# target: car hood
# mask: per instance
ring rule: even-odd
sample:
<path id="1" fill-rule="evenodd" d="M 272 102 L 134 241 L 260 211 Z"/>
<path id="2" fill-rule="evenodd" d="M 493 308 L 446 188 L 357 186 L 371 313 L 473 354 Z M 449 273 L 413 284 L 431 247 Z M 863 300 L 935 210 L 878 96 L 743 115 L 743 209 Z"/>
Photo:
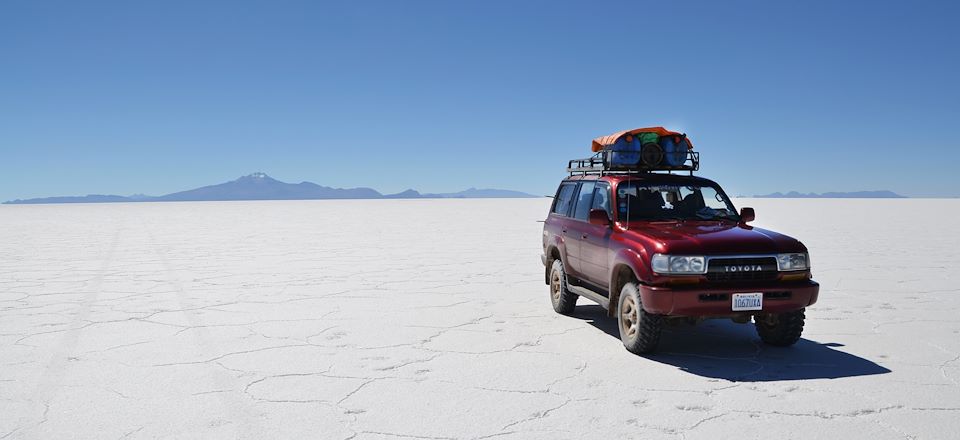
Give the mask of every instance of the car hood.
<path id="1" fill-rule="evenodd" d="M 741 224 L 718 222 L 685 222 L 631 224 L 628 233 L 634 235 L 636 239 L 643 241 L 652 241 L 656 248 L 656 252 L 695 255 L 752 254 L 767 254 L 785 252 L 806 252 L 805 248 L 798 240 L 776 232 Z"/>

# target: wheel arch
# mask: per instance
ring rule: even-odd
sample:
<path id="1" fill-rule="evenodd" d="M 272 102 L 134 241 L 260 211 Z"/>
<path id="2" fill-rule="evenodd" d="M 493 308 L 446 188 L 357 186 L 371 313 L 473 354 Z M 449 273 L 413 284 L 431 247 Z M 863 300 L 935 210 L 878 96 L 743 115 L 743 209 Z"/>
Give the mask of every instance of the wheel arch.
<path id="1" fill-rule="evenodd" d="M 544 278 L 545 284 L 549 285 L 550 281 L 550 274 L 553 262 L 553 261 L 558 260 L 563 261 L 558 245 L 550 244 L 545 251 L 546 259 Z"/>
<path id="2" fill-rule="evenodd" d="M 616 311 L 618 306 L 620 293 L 626 283 L 633 281 L 634 282 L 639 281 L 633 269 L 627 264 L 623 263 L 619 263 L 612 269 L 612 276 L 610 286 L 609 297 L 608 316 L 616 316 Z"/>
<path id="3" fill-rule="evenodd" d="M 644 275 L 649 272 L 643 269 L 648 266 L 644 264 L 645 258 L 639 253 L 631 249 L 624 249 L 616 254 L 611 266 L 610 279 L 608 315 L 615 316 L 621 290 L 626 283 L 632 281 L 642 284 L 644 281 Z"/>

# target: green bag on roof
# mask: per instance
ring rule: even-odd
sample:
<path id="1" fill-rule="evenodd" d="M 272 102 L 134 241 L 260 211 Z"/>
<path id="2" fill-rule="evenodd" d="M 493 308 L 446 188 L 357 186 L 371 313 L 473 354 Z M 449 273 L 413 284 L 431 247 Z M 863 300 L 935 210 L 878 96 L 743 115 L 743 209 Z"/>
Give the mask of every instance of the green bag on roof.
<path id="1" fill-rule="evenodd" d="M 646 133 L 639 133 L 638 137 L 641 145 L 649 143 L 657 143 L 659 136 L 655 133 L 644 132 Z"/>

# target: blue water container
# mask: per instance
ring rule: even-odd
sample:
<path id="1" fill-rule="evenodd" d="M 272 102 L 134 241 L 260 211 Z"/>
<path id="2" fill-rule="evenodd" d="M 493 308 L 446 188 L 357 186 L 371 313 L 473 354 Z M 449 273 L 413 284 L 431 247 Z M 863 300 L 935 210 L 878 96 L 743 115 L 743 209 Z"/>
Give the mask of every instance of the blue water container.
<path id="1" fill-rule="evenodd" d="M 689 144 L 686 138 L 682 136 L 667 135 L 660 138 L 659 143 L 663 149 L 664 152 L 663 165 L 673 167 L 682 166 L 686 160 Z"/>
<path id="2" fill-rule="evenodd" d="M 641 158 L 640 152 L 641 148 L 639 138 L 635 136 L 630 136 L 631 140 L 627 142 L 627 135 L 617 140 L 609 149 L 611 151 L 610 156 L 610 166 L 620 168 L 633 168 L 638 166 Z"/>

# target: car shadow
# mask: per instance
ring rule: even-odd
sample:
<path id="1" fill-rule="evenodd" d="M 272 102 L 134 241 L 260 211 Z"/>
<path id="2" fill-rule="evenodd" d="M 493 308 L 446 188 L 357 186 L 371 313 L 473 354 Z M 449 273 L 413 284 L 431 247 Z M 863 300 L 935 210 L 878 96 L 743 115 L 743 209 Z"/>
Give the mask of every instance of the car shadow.
<path id="1" fill-rule="evenodd" d="M 776 347 L 764 345 L 756 334 L 753 324 L 738 324 L 726 319 L 706 320 L 695 326 L 684 323 L 673 324 L 664 328 L 658 351 L 643 358 L 677 367 L 684 371 L 704 377 L 746 382 L 780 381 L 814 379 L 832 379 L 890 373 L 890 370 L 871 361 L 839 350 L 844 345 L 837 343 L 823 343 L 805 339 L 790 347 Z M 578 305 L 573 317 L 583 320 L 618 340 L 619 336 L 616 319 L 607 316 L 605 310 L 600 305 Z"/>

